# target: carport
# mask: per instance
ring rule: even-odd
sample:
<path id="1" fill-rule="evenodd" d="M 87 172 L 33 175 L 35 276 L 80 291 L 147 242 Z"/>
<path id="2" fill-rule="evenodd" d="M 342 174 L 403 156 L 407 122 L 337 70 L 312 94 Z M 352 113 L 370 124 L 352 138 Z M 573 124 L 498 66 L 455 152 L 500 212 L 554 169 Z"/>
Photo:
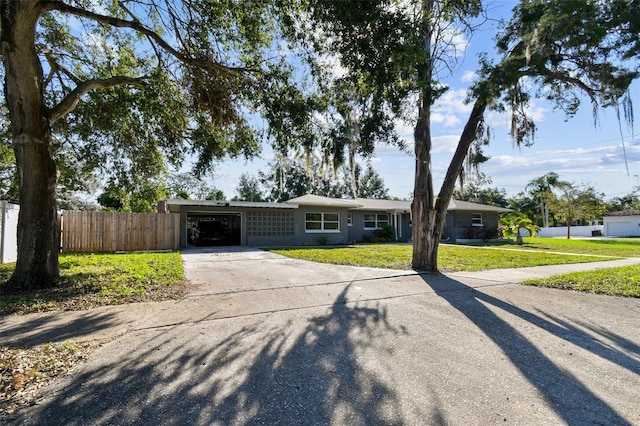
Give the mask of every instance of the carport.
<path id="1" fill-rule="evenodd" d="M 187 230 L 188 244 L 198 246 L 230 246 L 241 245 L 241 212 L 222 212 L 218 213 L 208 212 L 187 212 Z"/>

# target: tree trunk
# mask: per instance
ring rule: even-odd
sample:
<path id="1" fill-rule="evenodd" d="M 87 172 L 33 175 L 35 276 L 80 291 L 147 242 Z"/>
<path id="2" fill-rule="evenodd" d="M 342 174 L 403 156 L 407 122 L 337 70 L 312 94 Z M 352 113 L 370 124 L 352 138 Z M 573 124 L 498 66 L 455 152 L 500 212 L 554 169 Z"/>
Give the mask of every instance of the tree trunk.
<path id="1" fill-rule="evenodd" d="M 455 152 L 448 169 L 437 199 L 433 201 L 433 195 L 430 168 L 430 151 L 431 139 L 428 131 L 430 127 L 419 119 L 415 130 L 416 168 L 414 198 L 412 205 L 412 224 L 413 250 L 412 269 L 437 272 L 437 254 L 446 218 L 448 206 L 451 200 L 457 179 L 461 171 L 470 146 L 476 137 L 478 128 L 486 108 L 486 103 L 479 99 L 474 105 L 464 129 L 461 135 Z"/>
<path id="2" fill-rule="evenodd" d="M 421 107 L 420 116 L 414 132 L 416 163 L 414 189 L 412 205 L 412 229 L 413 251 L 411 267 L 416 270 L 437 272 L 437 258 L 439 242 L 442 230 L 439 226 L 439 218 L 433 202 L 433 187 L 430 166 L 430 158 L 431 141 L 428 111 L 423 111 Z"/>
<path id="3" fill-rule="evenodd" d="M 2 55 L 5 71 L 4 93 L 10 116 L 14 150 L 20 183 L 20 210 L 18 224 L 18 255 L 15 271 L 9 283 L 9 287 L 24 289 L 46 288 L 56 285 L 59 277 L 58 252 L 59 248 L 58 222 L 56 201 L 57 169 L 53 156 L 49 112 L 44 103 L 43 90 L 43 73 L 34 45 L 37 20 L 44 9 L 42 3 L 34 1 L 4 0 L 0 7 L 2 35 Z"/>
<path id="4" fill-rule="evenodd" d="M 414 132 L 415 170 L 413 200 L 411 205 L 413 250 L 411 267 L 416 270 L 437 272 L 437 257 L 439 241 L 441 232 L 437 231 L 438 216 L 434 208 L 434 199 L 431 169 L 431 154 L 430 111 L 433 101 L 432 86 L 433 60 L 431 56 L 431 41 L 433 28 L 430 23 L 433 1 L 424 0 L 422 7 L 423 23 L 421 36 L 426 59 L 417 67 L 418 79 L 423 82 L 424 86 L 420 93 L 418 107 L 418 117 Z"/>

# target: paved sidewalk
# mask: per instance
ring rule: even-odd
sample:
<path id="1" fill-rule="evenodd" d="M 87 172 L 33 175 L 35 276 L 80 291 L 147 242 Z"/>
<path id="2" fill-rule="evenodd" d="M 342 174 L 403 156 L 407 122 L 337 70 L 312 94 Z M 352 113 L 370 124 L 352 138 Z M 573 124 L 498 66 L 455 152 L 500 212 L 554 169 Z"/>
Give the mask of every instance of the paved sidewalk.
<path id="1" fill-rule="evenodd" d="M 525 278 L 591 268 L 640 263 L 640 259 L 571 265 L 441 275 L 321 264 L 289 259 L 263 251 L 222 252 L 215 250 L 184 251 L 185 272 L 196 288 L 183 300 L 99 308 L 84 312 L 44 314 L 2 318 L 0 344 L 24 345 L 63 340 L 74 340 L 119 335 L 72 375 L 50 386 L 40 404 L 25 411 L 14 421 L 19 424 L 535 424 L 640 424 L 640 300 L 520 286 L 513 283 Z"/>

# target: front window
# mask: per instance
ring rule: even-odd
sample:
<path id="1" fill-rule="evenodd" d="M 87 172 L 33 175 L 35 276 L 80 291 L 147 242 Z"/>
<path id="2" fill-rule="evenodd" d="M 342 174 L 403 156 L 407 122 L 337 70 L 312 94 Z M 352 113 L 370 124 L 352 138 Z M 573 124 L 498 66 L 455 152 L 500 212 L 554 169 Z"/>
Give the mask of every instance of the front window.
<path id="1" fill-rule="evenodd" d="M 472 216 L 472 226 L 483 226 L 483 221 L 482 214 L 480 213 L 473 213 Z"/>
<path id="2" fill-rule="evenodd" d="M 340 224 L 339 213 L 323 213 L 321 212 L 317 213 L 306 213 L 305 220 L 305 232 L 340 232 Z"/>
<path id="3" fill-rule="evenodd" d="M 389 214 L 364 214 L 364 229 L 378 229 L 385 225 L 389 224 Z"/>

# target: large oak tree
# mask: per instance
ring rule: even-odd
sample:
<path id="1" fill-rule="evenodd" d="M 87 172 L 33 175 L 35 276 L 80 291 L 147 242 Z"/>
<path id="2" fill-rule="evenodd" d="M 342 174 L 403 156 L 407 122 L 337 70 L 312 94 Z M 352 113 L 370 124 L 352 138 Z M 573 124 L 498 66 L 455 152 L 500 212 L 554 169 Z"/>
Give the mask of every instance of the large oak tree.
<path id="1" fill-rule="evenodd" d="M 154 177 L 168 162 L 178 166 L 186 154 L 196 157 L 196 171 L 205 171 L 213 161 L 227 156 L 252 155 L 260 148 L 250 115 L 270 110 L 269 119 L 275 120 L 281 112 L 298 113 L 300 108 L 282 108 L 288 94 L 295 96 L 295 90 L 289 83 L 290 71 L 278 49 L 279 27 L 286 18 L 286 9 L 271 2 L 254 1 L 164 0 L 0 0 L 0 47 L 4 76 L 4 99 L 9 113 L 10 129 L 20 186 L 19 199 L 21 205 L 18 228 L 18 260 L 9 286 L 26 289 L 48 287 L 56 284 L 59 276 L 56 192 L 60 169 L 76 162 L 64 160 L 71 156 L 80 162 L 77 170 L 93 170 L 115 182 L 127 182 Z"/>

